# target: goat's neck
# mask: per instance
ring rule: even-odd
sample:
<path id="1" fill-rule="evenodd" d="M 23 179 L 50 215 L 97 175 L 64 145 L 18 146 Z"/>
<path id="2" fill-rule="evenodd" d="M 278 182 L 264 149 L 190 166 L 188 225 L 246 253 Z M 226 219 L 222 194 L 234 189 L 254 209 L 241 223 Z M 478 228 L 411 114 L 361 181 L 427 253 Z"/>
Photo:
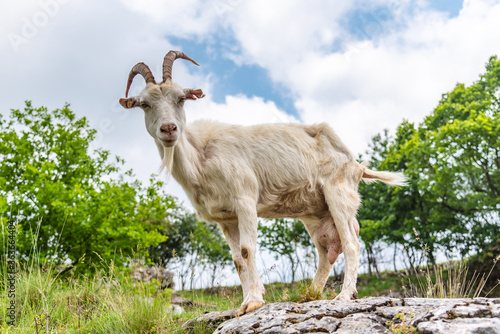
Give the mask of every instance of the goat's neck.
<path id="1" fill-rule="evenodd" d="M 194 190 L 199 179 L 200 153 L 198 148 L 195 143 L 196 139 L 192 133 L 186 129 L 179 139 L 174 148 L 173 162 L 171 174 L 174 178 L 188 193 Z"/>

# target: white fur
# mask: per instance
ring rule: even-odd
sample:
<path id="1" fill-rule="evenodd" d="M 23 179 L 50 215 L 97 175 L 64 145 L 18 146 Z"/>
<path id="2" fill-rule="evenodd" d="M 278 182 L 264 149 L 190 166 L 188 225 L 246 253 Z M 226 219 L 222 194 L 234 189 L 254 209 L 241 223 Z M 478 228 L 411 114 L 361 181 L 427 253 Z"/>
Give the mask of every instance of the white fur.
<path id="1" fill-rule="evenodd" d="M 303 221 L 317 248 L 319 255 L 319 267 L 311 285 L 319 291 L 323 289 L 335 259 L 343 251 L 345 255 L 346 273 L 343 288 L 337 300 L 348 300 L 355 296 L 359 254 L 358 225 L 356 215 L 360 200 L 357 190 L 361 179 L 369 182 L 376 180 L 395 185 L 404 185 L 406 179 L 402 174 L 372 171 L 356 162 L 347 148 L 328 125 L 272 124 L 241 126 L 208 121 L 199 121 L 186 126 L 184 110 L 179 101 L 182 91 L 176 84 L 148 85 L 137 99 L 148 103 L 152 107 L 146 109 L 146 127 L 158 146 L 164 167 L 182 186 L 196 209 L 199 219 L 219 224 L 231 249 L 233 259 L 242 283 L 244 298 L 240 314 L 262 306 L 264 289 L 258 274 L 255 259 L 257 235 L 257 218 L 297 218 Z M 178 130 L 169 137 L 160 131 L 161 126 L 168 123 L 176 125 Z M 167 140 L 175 138 L 174 145 Z"/>

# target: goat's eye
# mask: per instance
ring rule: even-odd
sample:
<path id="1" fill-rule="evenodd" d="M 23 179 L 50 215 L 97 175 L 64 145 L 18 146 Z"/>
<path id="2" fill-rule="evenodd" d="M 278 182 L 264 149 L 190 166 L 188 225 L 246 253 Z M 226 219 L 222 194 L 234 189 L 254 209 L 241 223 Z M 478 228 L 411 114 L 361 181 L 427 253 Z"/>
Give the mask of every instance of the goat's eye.
<path id="1" fill-rule="evenodd" d="M 179 104 L 185 103 L 184 102 L 186 99 L 186 97 L 180 97 L 178 103 Z"/>
<path id="2" fill-rule="evenodd" d="M 140 108 L 147 109 L 145 108 L 150 108 L 150 105 L 149 104 L 145 102 L 141 102 L 140 106 L 142 107 Z"/>

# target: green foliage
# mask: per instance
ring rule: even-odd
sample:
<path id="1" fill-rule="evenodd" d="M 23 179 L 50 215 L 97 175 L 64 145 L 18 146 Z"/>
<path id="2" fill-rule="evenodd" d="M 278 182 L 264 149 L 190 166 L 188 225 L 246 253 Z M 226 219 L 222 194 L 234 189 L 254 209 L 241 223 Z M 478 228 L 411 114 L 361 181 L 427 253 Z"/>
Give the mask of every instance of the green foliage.
<path id="1" fill-rule="evenodd" d="M 310 248 L 313 247 L 312 241 L 303 223 L 299 220 L 283 219 L 276 219 L 265 223 L 260 222 L 258 227 L 261 234 L 260 242 L 260 246 L 274 253 L 277 260 L 281 257 L 286 257 L 289 261 L 291 266 L 292 282 L 295 281 L 295 275 L 299 261 L 297 254 L 298 249 Z"/>
<path id="2" fill-rule="evenodd" d="M 500 236 L 499 222 L 500 204 L 500 126 L 499 97 L 500 93 L 500 62 L 493 56 L 486 66 L 486 73 L 476 82 L 469 87 L 459 83 L 451 93 L 444 94 L 437 108 L 418 126 L 405 121 L 398 128 L 394 138 L 378 136 L 374 138 L 369 154 L 371 167 L 404 172 L 410 178 L 409 187 L 385 189 L 377 185 L 360 185 L 360 191 L 364 199 L 360 213 L 361 237 L 368 243 L 383 241 L 388 243 L 405 245 L 407 256 L 411 257 L 410 252 L 423 251 L 431 263 L 435 264 L 435 252 L 439 248 L 447 252 L 460 252 L 462 256 L 489 248 Z"/>
<path id="3" fill-rule="evenodd" d="M 197 221 L 196 224 L 196 228 L 191 234 L 191 240 L 193 243 L 193 248 L 200 254 L 201 254 L 211 262 L 221 262 L 230 261 L 231 259 L 230 249 L 217 225 L 208 224 Z"/>
<path id="4" fill-rule="evenodd" d="M 195 254 L 201 258 L 203 267 L 209 269 L 211 274 L 211 286 L 214 285 L 218 269 L 222 269 L 229 263 L 231 263 L 232 258 L 230 249 L 221 231 L 217 225 L 208 224 L 201 222 L 196 222 L 197 227 L 191 234 L 191 244 Z"/>
<path id="5" fill-rule="evenodd" d="M 150 257 L 153 262 L 159 265 L 170 265 L 171 268 L 177 265 L 176 273 L 181 281 L 181 288 L 183 289 L 190 271 L 191 273 L 191 285 L 193 284 L 195 267 L 201 268 L 210 274 L 210 284 L 214 285 L 217 274 L 227 266 L 231 262 L 232 258 L 229 247 L 221 231 L 217 225 L 207 224 L 197 220 L 195 214 L 179 210 L 174 214 L 170 215 L 170 219 L 166 220 L 165 219 L 161 233 L 169 239 L 159 244 L 149 247 Z"/>
<path id="6" fill-rule="evenodd" d="M 193 253 L 193 244 L 189 242 L 192 234 L 198 227 L 197 221 L 195 215 L 178 210 L 170 215 L 168 220 L 164 220 L 162 228 L 159 232 L 168 239 L 156 245 L 149 246 L 150 259 L 157 264 L 162 264 L 166 266 L 170 264 L 172 260 L 178 259 L 182 259 Z"/>
<path id="7" fill-rule="evenodd" d="M 24 110 L 12 110 L 9 120 L 0 116 L 0 219 L 3 227 L 10 218 L 17 222 L 17 248 L 21 260 L 29 260 L 32 249 L 37 249 L 39 256 L 60 264 L 70 261 L 74 265 L 83 262 L 100 263 L 99 257 L 106 260 L 114 259 L 117 264 L 123 263 L 135 248 L 140 251 L 167 239 L 158 232 L 170 211 L 175 208 L 174 199 L 161 191 L 162 182 L 152 178 L 149 187 L 143 187 L 140 182 L 133 180 L 131 172 L 119 173 L 124 161 L 117 157 L 112 157 L 109 152 L 101 149 L 91 150 L 91 144 L 97 134 L 85 118 L 77 118 L 68 105 L 50 112 L 45 107 L 35 108 L 27 101 Z"/>
<path id="8" fill-rule="evenodd" d="M 418 332 L 416 328 L 411 325 L 412 320 L 414 315 L 411 311 L 408 315 L 410 319 L 406 319 L 406 315 L 403 313 L 397 313 L 394 318 L 402 322 L 396 324 L 395 322 L 391 321 L 387 321 L 386 325 L 391 326 L 389 327 L 389 331 L 390 333 L 399 334 L 418 334 Z"/>

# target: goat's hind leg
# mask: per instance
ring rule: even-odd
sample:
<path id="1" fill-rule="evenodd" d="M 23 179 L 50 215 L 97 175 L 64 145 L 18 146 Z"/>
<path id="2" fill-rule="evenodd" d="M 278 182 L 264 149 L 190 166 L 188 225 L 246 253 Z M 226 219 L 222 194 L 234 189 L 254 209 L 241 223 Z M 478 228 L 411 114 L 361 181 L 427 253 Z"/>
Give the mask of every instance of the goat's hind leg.
<path id="1" fill-rule="evenodd" d="M 324 186 L 324 190 L 325 198 L 332 216 L 342 245 L 342 249 L 345 259 L 345 274 L 344 281 L 341 293 L 334 299 L 343 301 L 358 297 L 357 296 L 356 284 L 357 280 L 357 274 L 359 263 L 359 258 L 360 244 L 358 240 L 359 226 L 355 217 L 360 203 L 360 198 L 356 187 L 345 181 L 333 184 L 327 182 Z"/>
<path id="2" fill-rule="evenodd" d="M 335 228 L 333 220 L 329 214 L 328 216 L 320 220 L 321 219 L 312 218 L 302 219 L 303 222 L 316 247 L 318 254 L 318 267 L 311 285 L 312 289 L 318 293 L 322 292 L 327 281 L 334 263 L 341 251 L 340 242 L 339 239 L 337 245 L 334 244 L 334 240 L 332 233 Z"/>

